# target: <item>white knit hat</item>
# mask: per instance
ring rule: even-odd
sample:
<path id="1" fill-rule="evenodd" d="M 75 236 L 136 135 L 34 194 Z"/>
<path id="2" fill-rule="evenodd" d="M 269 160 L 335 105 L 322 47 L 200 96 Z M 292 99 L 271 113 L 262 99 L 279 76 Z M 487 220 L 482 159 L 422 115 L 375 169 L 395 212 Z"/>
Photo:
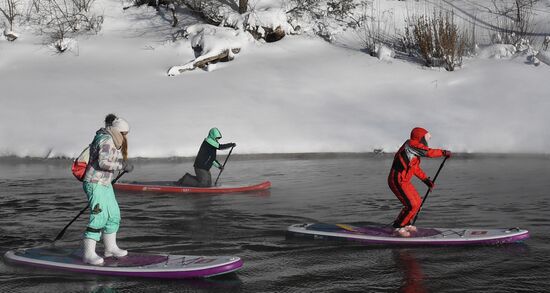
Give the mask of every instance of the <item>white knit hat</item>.
<path id="1" fill-rule="evenodd" d="M 130 128 L 128 123 L 125 119 L 118 117 L 113 122 L 111 128 L 119 132 L 129 132 Z"/>

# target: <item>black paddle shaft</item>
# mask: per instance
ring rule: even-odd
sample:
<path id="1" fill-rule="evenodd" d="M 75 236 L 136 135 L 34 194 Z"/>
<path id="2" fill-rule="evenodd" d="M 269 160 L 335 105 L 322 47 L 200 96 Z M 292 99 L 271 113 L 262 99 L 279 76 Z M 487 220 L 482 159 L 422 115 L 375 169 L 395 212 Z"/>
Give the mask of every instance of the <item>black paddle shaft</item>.
<path id="1" fill-rule="evenodd" d="M 420 207 L 418 212 L 413 220 L 411 225 L 414 225 L 423 206 L 431 190 L 429 187 L 423 199 Z M 436 173 L 432 182 L 435 183 L 436 180 L 446 161 L 449 157 L 445 157 Z"/>
<path id="2" fill-rule="evenodd" d="M 78 214 L 77 216 L 70 221 L 56 237 L 53 242 L 55 242 L 62 238 L 64 234 L 70 225 L 76 220 L 80 217 L 80 215 L 84 213 L 88 208 L 89 206 L 89 202 Z M 111 184 L 115 184 L 118 180 L 120 178 L 126 173 L 128 172 L 126 171 L 122 171 L 111 183 Z"/>
<path id="3" fill-rule="evenodd" d="M 214 186 L 216 186 L 221 174 L 225 168 L 225 166 L 231 154 L 234 147 L 231 147 L 231 148 L 226 158 L 225 157 L 224 165 L 223 163 L 222 168 L 219 173 L 214 184 Z"/>

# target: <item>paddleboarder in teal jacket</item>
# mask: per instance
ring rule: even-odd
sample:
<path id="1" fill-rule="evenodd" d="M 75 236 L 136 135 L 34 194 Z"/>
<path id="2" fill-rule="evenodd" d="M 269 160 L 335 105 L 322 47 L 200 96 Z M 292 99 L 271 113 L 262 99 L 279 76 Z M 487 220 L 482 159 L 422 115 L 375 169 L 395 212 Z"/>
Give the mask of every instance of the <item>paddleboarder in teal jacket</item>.
<path id="1" fill-rule="evenodd" d="M 90 146 L 90 156 L 83 182 L 83 188 L 87 196 L 91 213 L 89 221 L 84 234 L 83 245 L 83 262 L 94 265 L 101 265 L 104 261 L 95 251 L 96 245 L 103 233 L 104 251 L 105 257 L 121 257 L 127 255 L 127 251 L 119 248 L 116 243 L 116 234 L 119 228 L 120 220 L 120 212 L 111 183 L 115 172 L 120 171 L 132 172 L 134 166 L 127 161 L 127 141 L 126 136 L 129 131 L 129 124 L 122 118 L 116 118 L 111 114 L 106 117 L 105 122 L 106 127 L 98 130 Z"/>
<path id="2" fill-rule="evenodd" d="M 202 143 L 199 150 L 194 163 L 195 176 L 187 173 L 180 179 L 177 181 L 177 185 L 193 187 L 212 187 L 212 181 L 210 169 L 213 165 L 221 170 L 223 167 L 216 159 L 216 151 L 231 148 L 237 145 L 234 143 L 220 144 L 218 140 L 222 138 L 221 132 L 216 128 L 212 128 Z"/>

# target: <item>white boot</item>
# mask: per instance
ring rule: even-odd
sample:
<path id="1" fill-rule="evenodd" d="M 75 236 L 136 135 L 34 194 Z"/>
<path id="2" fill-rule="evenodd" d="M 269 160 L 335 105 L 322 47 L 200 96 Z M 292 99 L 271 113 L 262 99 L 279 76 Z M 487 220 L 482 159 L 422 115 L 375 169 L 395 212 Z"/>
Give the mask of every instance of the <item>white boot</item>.
<path id="1" fill-rule="evenodd" d="M 410 235 L 411 235 L 409 231 L 408 231 L 403 227 L 399 228 L 396 228 L 394 231 L 395 234 L 400 236 L 401 237 L 410 237 Z"/>
<path id="2" fill-rule="evenodd" d="M 118 257 L 122 257 L 127 255 L 128 254 L 127 250 L 123 250 L 118 247 L 116 243 L 116 233 L 113 233 L 109 234 L 103 233 L 103 240 L 105 248 L 104 255 L 106 257 L 112 257 L 110 256 Z"/>
<path id="3" fill-rule="evenodd" d="M 85 263 L 95 265 L 100 265 L 104 263 L 104 259 L 97 255 L 95 250 L 96 246 L 96 241 L 92 239 L 88 238 L 84 238 L 83 241 L 83 252 L 82 261 Z"/>
<path id="4" fill-rule="evenodd" d="M 417 228 L 415 226 L 411 225 L 408 225 L 404 227 L 408 232 L 417 232 Z"/>

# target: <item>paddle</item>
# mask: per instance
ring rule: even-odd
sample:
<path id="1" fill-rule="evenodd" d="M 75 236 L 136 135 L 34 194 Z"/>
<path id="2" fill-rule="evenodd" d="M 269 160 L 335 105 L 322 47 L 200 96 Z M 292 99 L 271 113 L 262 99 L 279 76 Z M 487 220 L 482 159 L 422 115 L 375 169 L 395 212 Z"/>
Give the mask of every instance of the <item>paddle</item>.
<path id="1" fill-rule="evenodd" d="M 431 190 L 429 187 L 424 197 L 418 212 L 415 217 L 411 224 L 412 225 L 414 225 L 422 208 L 422 207 L 426 200 Z M 436 173 L 432 182 L 435 183 L 436 180 L 446 161 L 449 157 L 445 157 L 445 158 L 442 162 L 437 172 Z"/>
<path id="2" fill-rule="evenodd" d="M 214 186 L 216 186 L 221 174 L 225 168 L 225 166 L 231 154 L 234 147 L 231 147 L 230 151 L 225 159 L 224 164 L 223 164 L 221 169 L 214 184 Z"/>
<path id="3" fill-rule="evenodd" d="M 62 238 L 65 232 L 68 228 L 75 220 L 79 218 L 79 216 L 85 212 L 88 208 L 89 206 L 89 202 L 85 207 L 85 208 L 81 210 L 77 216 L 70 221 L 56 237 L 53 241 L 54 242 L 55 242 Z M 118 180 L 120 178 L 126 173 L 128 172 L 126 171 L 122 171 L 111 183 L 111 184 L 115 184 Z"/>

